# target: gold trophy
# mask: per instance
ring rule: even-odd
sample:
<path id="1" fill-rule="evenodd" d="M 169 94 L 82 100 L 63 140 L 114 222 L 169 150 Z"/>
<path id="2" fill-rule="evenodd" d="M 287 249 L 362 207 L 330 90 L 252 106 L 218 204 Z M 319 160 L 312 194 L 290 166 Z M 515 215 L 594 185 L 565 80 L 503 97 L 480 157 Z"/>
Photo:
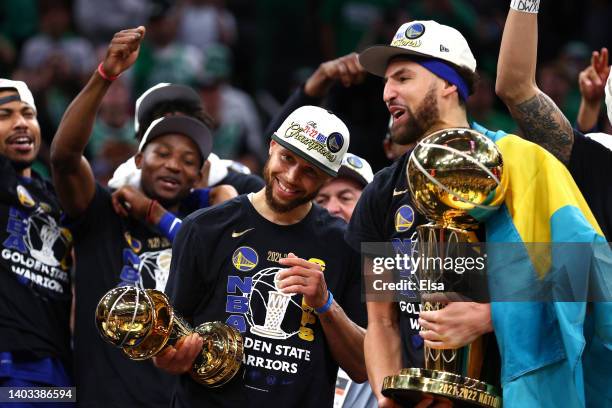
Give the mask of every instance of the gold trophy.
<path id="1" fill-rule="evenodd" d="M 418 242 L 417 247 L 422 259 L 457 257 L 477 253 L 478 249 L 471 248 L 468 244 L 477 242 L 475 231 L 481 221 L 498 209 L 502 202 L 508 181 L 503 177 L 503 163 L 501 155 L 494 142 L 478 132 L 464 128 L 453 128 L 436 132 L 422 139 L 412 152 L 407 169 L 408 183 L 415 207 L 433 223 L 417 227 Z M 397 375 L 385 377 L 381 393 L 401 403 L 416 403 L 426 395 L 434 400 L 450 402 L 453 407 L 501 407 L 502 403 L 499 390 L 481 379 L 494 370 L 487 367 L 492 349 L 497 354 L 492 332 L 459 349 L 440 350 L 424 347 L 425 359 L 425 368 L 405 368 Z M 462 293 L 462 288 L 469 287 L 468 277 L 434 263 L 422 262 L 417 269 L 417 279 L 434 283 L 432 287 L 445 289 L 421 291 L 422 310 L 438 310 L 444 307 L 442 299 L 453 294 Z"/>
<path id="2" fill-rule="evenodd" d="M 165 293 L 151 289 L 143 289 L 133 286 L 122 286 L 109 290 L 98 304 L 96 311 L 96 325 L 102 337 L 110 343 L 122 349 L 129 358 L 135 360 L 144 360 L 155 356 L 167 346 L 175 344 L 181 338 L 196 333 L 203 338 L 203 346 L 190 372 L 191 377 L 196 381 L 209 387 L 219 387 L 231 380 L 240 369 L 243 357 L 243 338 L 237 330 L 221 322 L 209 322 L 201 324 L 194 329 L 182 318 L 174 312 Z"/>

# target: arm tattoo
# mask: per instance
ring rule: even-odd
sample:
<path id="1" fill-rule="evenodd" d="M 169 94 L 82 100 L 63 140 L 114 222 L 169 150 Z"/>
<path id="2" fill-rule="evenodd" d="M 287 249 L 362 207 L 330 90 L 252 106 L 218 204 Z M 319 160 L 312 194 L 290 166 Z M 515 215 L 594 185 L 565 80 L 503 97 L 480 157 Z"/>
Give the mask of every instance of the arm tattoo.
<path id="1" fill-rule="evenodd" d="M 543 147 L 556 157 L 566 165 L 568 165 L 574 140 L 572 126 L 568 120 L 557 106 L 546 94 L 540 92 L 533 97 L 515 106 L 511 111 L 513 117 L 521 128 L 524 138 Z"/>

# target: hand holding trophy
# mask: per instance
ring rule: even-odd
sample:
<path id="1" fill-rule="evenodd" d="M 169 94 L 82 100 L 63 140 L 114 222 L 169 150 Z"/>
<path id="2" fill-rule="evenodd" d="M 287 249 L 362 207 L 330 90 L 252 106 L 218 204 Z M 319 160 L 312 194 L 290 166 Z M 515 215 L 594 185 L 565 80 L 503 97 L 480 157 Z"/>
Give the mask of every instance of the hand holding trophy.
<path id="1" fill-rule="evenodd" d="M 135 360 L 145 360 L 153 357 L 170 345 L 175 345 L 181 338 L 197 333 L 203 340 L 203 346 L 191 369 L 190 374 L 195 381 L 210 387 L 219 387 L 230 381 L 240 369 L 243 356 L 243 341 L 239 331 L 221 322 L 206 322 L 192 329 L 173 309 L 164 293 L 151 289 L 143 289 L 133 286 L 122 286 L 109 290 L 98 304 L 96 311 L 96 325 L 102 337 L 110 343 L 122 349 L 129 358 Z"/>
<path id="2" fill-rule="evenodd" d="M 438 131 L 424 138 L 414 149 L 408 163 L 407 173 L 410 190 L 416 209 L 433 222 L 417 228 L 419 256 L 423 259 L 448 259 L 473 255 L 473 244 L 477 242 L 475 231 L 479 223 L 496 211 L 503 202 L 507 181 L 503 172 L 503 160 L 496 144 L 482 134 L 466 128 L 455 128 Z M 382 394 L 401 403 L 414 403 L 425 399 L 429 399 L 459 407 L 478 406 L 496 408 L 501 407 L 501 399 L 498 389 L 481 378 L 495 370 L 487 368 L 488 358 L 487 353 L 491 348 L 486 344 L 492 333 L 478 338 L 470 344 L 458 349 L 436 349 L 424 346 L 425 368 L 405 368 L 397 375 L 384 378 Z M 418 278 L 433 283 L 432 288 L 444 288 L 440 290 L 428 290 L 421 293 L 422 310 L 426 311 L 443 309 L 447 302 L 440 300 L 463 294 L 464 289 L 470 286 L 468 277 L 440 263 L 432 263 L 422 261 L 417 269 Z"/>

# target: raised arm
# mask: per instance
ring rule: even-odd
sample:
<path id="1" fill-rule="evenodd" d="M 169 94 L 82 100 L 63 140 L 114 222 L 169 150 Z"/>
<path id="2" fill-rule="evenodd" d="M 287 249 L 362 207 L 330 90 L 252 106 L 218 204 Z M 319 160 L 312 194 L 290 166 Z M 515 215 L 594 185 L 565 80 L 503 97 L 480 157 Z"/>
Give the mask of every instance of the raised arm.
<path id="1" fill-rule="evenodd" d="M 573 132 L 571 124 L 554 102 L 537 87 L 535 79 L 536 72 L 538 35 L 537 30 L 537 13 L 518 11 L 510 8 L 503 34 L 497 69 L 496 93 L 504 102 L 522 131 L 524 138 L 538 144 L 549 151 L 564 163 L 568 164 L 573 144 Z M 533 1 L 519 2 L 516 3 L 536 3 Z"/>
<path id="2" fill-rule="evenodd" d="M 591 64 L 580 73 L 579 78 L 579 87 L 581 95 L 581 101 L 578 115 L 576 119 L 576 125 L 579 130 L 584 133 L 592 131 L 596 128 L 601 108 L 601 103 L 605 96 L 605 88 L 607 79 L 610 73 L 610 67 L 608 64 L 608 48 L 602 48 L 601 51 L 593 51 L 591 59 Z"/>
<path id="3" fill-rule="evenodd" d="M 51 160 L 54 184 L 59 198 L 65 212 L 72 217 L 78 216 L 86 210 L 94 196 L 95 190 L 95 181 L 91 168 L 83 154 L 92 130 L 98 108 L 111 82 L 112 78 L 117 76 L 130 67 L 135 61 L 138 55 L 140 43 L 145 33 L 144 27 L 139 27 L 135 29 L 124 30 L 116 34 L 109 45 L 108 49 L 100 70 L 96 71 L 85 87 L 73 101 L 65 112 L 51 146 Z M 107 78 L 102 77 L 101 71 Z"/>

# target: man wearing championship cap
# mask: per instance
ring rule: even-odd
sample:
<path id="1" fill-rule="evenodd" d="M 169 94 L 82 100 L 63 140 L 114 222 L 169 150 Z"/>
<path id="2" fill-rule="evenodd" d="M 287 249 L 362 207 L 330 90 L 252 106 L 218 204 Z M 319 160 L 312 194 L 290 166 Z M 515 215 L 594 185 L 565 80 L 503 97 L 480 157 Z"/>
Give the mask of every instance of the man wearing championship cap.
<path id="1" fill-rule="evenodd" d="M 173 401 L 174 407 L 193 406 L 234 407 L 239 406 L 285 406 L 318 407 L 332 405 L 337 372 L 340 365 L 355 381 L 362 382 L 366 379 L 363 351 L 364 321 L 365 311 L 360 301 L 360 280 L 358 257 L 343 241 L 344 222 L 312 202 L 320 188 L 331 178 L 337 175 L 349 144 L 349 131 L 342 121 L 326 110 L 312 106 L 303 106 L 291 113 L 273 135 L 269 148 L 270 155 L 264 170 L 265 187 L 256 193 L 241 196 L 215 207 L 197 212 L 186 219 L 175 241 L 171 271 L 166 291 L 177 311 L 195 325 L 208 321 L 221 320 L 241 331 L 245 345 L 244 371 L 219 389 L 208 389 L 195 382 L 187 373 L 202 345 L 200 337 L 190 336 L 176 348 L 170 348 L 154 360 L 158 366 L 173 374 L 181 374 Z"/>
<path id="2" fill-rule="evenodd" d="M 83 156 L 99 104 L 113 80 L 132 65 L 138 56 L 139 46 L 145 32 L 143 27 L 118 32 L 111 42 L 104 59 L 85 87 L 67 109 L 52 144 L 51 153 L 54 181 L 74 236 L 77 261 L 76 280 L 76 311 L 74 333 L 75 373 L 80 405 L 90 407 L 168 407 L 175 379 L 160 372 L 149 362 L 134 362 L 126 358 L 120 350 L 111 347 L 100 338 L 93 320 L 97 303 L 109 289 L 122 285 L 136 285 L 143 288 L 164 289 L 168 277 L 171 255 L 171 243 L 160 230 L 164 219 L 155 219 L 161 207 L 182 217 L 180 206 L 196 183 L 200 181 L 202 165 L 209 155 L 212 144 L 211 132 L 202 122 L 188 116 L 170 116 L 156 119 L 145 129 L 135 160 L 136 166 L 141 169 L 140 188 L 149 199 L 145 207 L 124 204 L 122 199 L 113 201 L 110 192 L 95 182 L 89 165 Z M 122 208 L 128 218 L 117 215 L 113 206 Z"/>
<path id="3" fill-rule="evenodd" d="M 466 112 L 466 100 L 473 89 L 476 78 L 476 62 L 464 37 L 456 29 L 431 21 L 413 21 L 404 24 L 398 29 L 389 46 L 384 45 L 368 48 L 359 56 L 359 62 L 368 72 L 385 78 L 384 100 L 392 117 L 391 140 L 402 145 L 408 145 L 437 130 L 454 127 L 469 127 Z M 395 402 L 380 395 L 383 378 L 388 375 L 394 375 L 403 367 L 421 367 L 423 363 L 423 342 L 439 345 L 439 339 L 452 339 L 454 343 L 451 347 L 467 344 L 480 335 L 492 330 L 489 305 L 466 302 L 451 303 L 440 311 L 419 313 L 419 305 L 410 301 L 414 298 L 407 296 L 400 303 L 382 302 L 368 302 L 368 328 L 365 341 L 365 350 L 369 379 L 381 407 L 394 406 Z M 408 192 L 406 169 L 409 152 L 396 160 L 394 164 L 377 173 L 373 181 L 364 190 L 351 219 L 345 238 L 354 250 L 359 250 L 361 242 L 376 242 L 391 241 L 396 252 L 410 254 L 416 237 L 416 227 L 427 222 L 415 209 Z M 429 320 L 435 316 L 438 322 L 434 328 Z"/>
<path id="4" fill-rule="evenodd" d="M 61 209 L 52 186 L 33 171 L 31 167 L 38 154 L 41 144 L 41 132 L 37 119 L 37 112 L 32 94 L 24 82 L 0 79 L 0 217 L 4 225 L 0 229 L 1 254 L 0 261 L 0 386 L 6 390 L 17 387 L 70 386 L 72 382 L 68 375 L 72 359 L 70 348 L 71 268 L 72 237 L 68 231 L 60 226 Z"/>

